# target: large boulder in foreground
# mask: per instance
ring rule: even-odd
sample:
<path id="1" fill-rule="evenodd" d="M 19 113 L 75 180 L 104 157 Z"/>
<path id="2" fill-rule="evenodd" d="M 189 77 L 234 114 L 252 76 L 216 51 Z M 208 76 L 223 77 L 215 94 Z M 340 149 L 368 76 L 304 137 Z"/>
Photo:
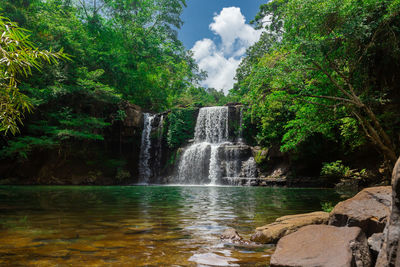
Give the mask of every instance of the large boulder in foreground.
<path id="1" fill-rule="evenodd" d="M 375 233 L 382 232 L 386 224 L 390 211 L 392 191 L 390 186 L 383 186 L 379 187 L 366 188 L 353 197 L 337 204 L 330 214 L 329 223 L 330 225 L 339 226 L 358 226 L 365 232 L 368 237 Z"/>
<path id="2" fill-rule="evenodd" d="M 393 190 L 392 195 L 392 206 L 391 211 L 390 218 L 384 230 L 383 243 L 377 260 L 376 267 L 391 266 L 400 266 L 400 157 L 394 168 L 392 176 L 392 186 Z"/>
<path id="3" fill-rule="evenodd" d="M 315 224 L 328 224 L 329 214 L 325 212 L 313 212 L 311 213 L 301 214 L 284 216 L 279 218 L 273 223 L 257 228 L 255 233 L 251 237 L 251 241 L 262 243 L 276 243 L 281 238 L 296 231 L 300 228 L 304 226 Z"/>
<path id="4" fill-rule="evenodd" d="M 284 237 L 278 242 L 276 250 L 271 259 L 271 267 L 289 267 L 293 266 L 300 267 L 318 266 L 335 267 L 358 266 L 367 267 L 371 265 L 370 256 L 366 237 L 362 230 L 358 227 L 338 227 L 326 225 L 310 225 L 304 227 L 293 233 Z"/>

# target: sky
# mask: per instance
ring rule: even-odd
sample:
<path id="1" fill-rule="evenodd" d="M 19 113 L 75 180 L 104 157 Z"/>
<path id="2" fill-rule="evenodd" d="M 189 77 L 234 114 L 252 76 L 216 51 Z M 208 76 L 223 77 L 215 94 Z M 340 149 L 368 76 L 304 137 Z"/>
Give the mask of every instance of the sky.
<path id="1" fill-rule="evenodd" d="M 258 41 L 261 34 L 261 30 L 256 30 L 248 23 L 254 18 L 258 11 L 260 5 L 266 3 L 268 0 L 187 0 L 187 7 L 182 14 L 183 26 L 179 31 L 179 38 L 183 43 L 187 49 L 191 49 L 194 54 L 194 58 L 201 69 L 207 71 L 208 75 L 207 79 L 200 84 L 206 87 L 211 87 L 222 90 L 226 93 L 233 87 L 236 70 L 245 54 L 246 49 L 253 44 Z"/>

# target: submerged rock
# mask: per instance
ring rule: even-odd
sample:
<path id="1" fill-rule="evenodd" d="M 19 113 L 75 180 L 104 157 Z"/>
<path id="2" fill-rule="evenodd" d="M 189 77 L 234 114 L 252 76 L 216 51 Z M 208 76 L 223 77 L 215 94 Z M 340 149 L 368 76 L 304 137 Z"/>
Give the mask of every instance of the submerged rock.
<path id="1" fill-rule="evenodd" d="M 328 224 L 329 214 L 325 212 L 313 212 L 311 213 L 301 214 L 285 216 L 279 218 L 273 223 L 257 228 L 255 234 L 252 235 L 251 240 L 255 242 L 264 243 L 275 243 L 281 238 L 296 231 L 300 228 L 307 225 L 316 224 Z"/>
<path id="2" fill-rule="evenodd" d="M 237 241 L 242 241 L 243 239 L 236 230 L 232 228 L 228 228 L 221 234 L 220 238 L 224 240 Z"/>
<path id="3" fill-rule="evenodd" d="M 197 264 L 201 266 L 205 266 L 203 265 L 210 266 L 238 266 L 240 265 L 234 263 L 235 261 L 239 261 L 236 259 L 231 257 L 223 256 L 213 253 L 203 253 L 201 254 L 195 254 L 189 258 L 189 261 L 195 262 Z"/>
<path id="4" fill-rule="evenodd" d="M 221 235 L 220 238 L 222 242 L 229 246 L 233 246 L 237 248 L 256 249 L 262 247 L 263 245 L 247 240 L 244 240 L 235 229 L 231 228 L 228 228 L 230 229 L 226 229 Z"/>
<path id="5" fill-rule="evenodd" d="M 400 201 L 400 157 L 393 170 L 392 179 L 392 204 L 390 218 L 384 230 L 383 243 L 377 260 L 376 267 L 385 266 L 400 266 Z"/>
<path id="6" fill-rule="evenodd" d="M 311 266 L 342 267 L 349 266 L 366 267 L 371 265 L 370 256 L 366 238 L 365 235 L 359 227 L 338 227 L 326 225 L 310 225 L 304 227 L 293 233 L 284 237 L 278 242 L 276 250 L 271 259 L 271 266 L 282 266 L 288 267 L 292 266 L 301 267 Z"/>
<path id="7" fill-rule="evenodd" d="M 383 232 L 390 210 L 391 200 L 391 186 L 382 186 L 380 187 L 373 187 L 364 189 L 355 196 L 336 205 L 332 212 L 330 213 L 329 224 L 336 226 L 358 226 L 365 232 L 368 237 L 375 233 Z"/>

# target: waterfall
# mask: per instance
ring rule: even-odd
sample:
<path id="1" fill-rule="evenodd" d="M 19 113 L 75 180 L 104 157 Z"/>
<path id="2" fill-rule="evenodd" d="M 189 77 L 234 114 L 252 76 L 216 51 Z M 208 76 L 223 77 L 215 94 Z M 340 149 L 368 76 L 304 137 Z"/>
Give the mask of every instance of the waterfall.
<path id="1" fill-rule="evenodd" d="M 195 130 L 195 141 L 199 142 L 220 143 L 228 140 L 228 107 L 208 107 L 206 108 L 201 108 L 197 120 Z"/>
<path id="2" fill-rule="evenodd" d="M 239 143 L 243 143 L 244 139 L 243 141 L 243 107 L 240 107 L 240 112 L 239 127 L 238 141 Z"/>
<path id="3" fill-rule="evenodd" d="M 155 171 L 154 175 L 160 176 L 161 175 L 162 165 L 162 158 L 163 154 L 162 148 L 163 144 L 162 142 L 164 127 L 164 115 L 161 115 L 158 125 L 157 130 L 157 150 L 155 151 L 156 155 L 155 156 L 155 161 L 154 166 Z"/>
<path id="4" fill-rule="evenodd" d="M 255 159 L 252 157 L 251 156 L 248 160 L 243 162 L 242 167 L 242 176 L 247 177 L 256 177 L 257 175 L 257 171 Z"/>
<path id="5" fill-rule="evenodd" d="M 211 145 L 211 151 L 210 160 L 209 173 L 210 185 L 216 185 L 219 177 L 220 172 L 219 163 L 218 153 L 219 145 Z"/>
<path id="6" fill-rule="evenodd" d="M 154 121 L 155 116 L 148 113 L 144 113 L 144 124 L 141 141 L 141 146 L 139 162 L 139 182 L 142 183 L 147 183 L 151 182 L 149 180 L 152 175 L 152 172 L 150 166 L 150 160 L 151 154 L 150 156 L 151 143 L 150 134 L 151 134 L 153 119 Z"/>
<path id="7" fill-rule="evenodd" d="M 174 182 L 181 184 L 205 184 L 211 182 L 207 180 L 209 175 L 209 171 L 211 151 L 211 145 L 205 141 L 200 143 L 194 144 L 187 148 L 181 158 L 178 168 L 178 180 Z"/>
<path id="8" fill-rule="evenodd" d="M 181 158 L 178 169 L 178 183 L 197 184 L 209 184 L 216 185 L 220 177 L 219 158 L 219 148 L 222 143 L 227 142 L 229 137 L 228 120 L 228 107 L 209 107 L 205 108 L 200 108 L 195 127 L 195 133 L 194 144 L 188 147 L 184 152 Z"/>
<path id="9" fill-rule="evenodd" d="M 244 144 L 241 138 L 241 131 L 239 128 L 239 138 L 230 138 L 229 121 L 229 107 L 214 107 L 200 108 L 195 127 L 194 143 L 187 147 L 184 151 L 180 159 L 178 167 L 178 173 L 173 182 L 181 184 L 209 184 L 211 185 L 224 184 L 238 185 L 241 179 L 252 178 L 256 177 L 257 173 L 255 164 L 250 147 Z M 238 143 L 231 143 L 230 139 L 238 140 Z M 241 118 L 242 114 L 240 114 L 240 129 L 241 127 Z"/>

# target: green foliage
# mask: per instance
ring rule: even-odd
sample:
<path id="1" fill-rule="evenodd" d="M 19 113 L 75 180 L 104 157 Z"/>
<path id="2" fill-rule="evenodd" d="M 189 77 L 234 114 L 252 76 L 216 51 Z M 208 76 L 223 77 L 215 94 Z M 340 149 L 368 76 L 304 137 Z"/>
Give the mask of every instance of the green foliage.
<path id="1" fill-rule="evenodd" d="M 48 114 L 52 117 L 58 119 L 59 124 L 60 124 L 58 129 L 53 132 L 59 139 L 64 140 L 71 139 L 69 138 L 92 140 L 103 140 L 103 136 L 97 133 L 97 130 L 104 128 L 112 124 L 105 122 L 103 118 L 99 118 L 91 117 L 86 115 L 78 114 L 72 114 L 70 110 L 66 108 L 61 112 L 52 114 Z"/>
<path id="2" fill-rule="evenodd" d="M 351 117 L 345 117 L 341 119 L 339 128 L 340 130 L 340 136 L 342 137 L 343 143 L 348 149 L 349 147 L 349 151 L 353 151 L 359 147 L 360 147 L 366 143 L 366 141 L 365 137 L 360 130 L 360 128 L 359 124 L 357 120 Z"/>
<path id="3" fill-rule="evenodd" d="M 0 158 L 10 158 L 15 157 L 21 159 L 27 159 L 30 152 L 38 148 L 42 149 L 47 148 L 52 148 L 57 143 L 53 139 L 46 136 L 38 137 L 26 136 L 22 136 L 24 137 L 19 137 L 9 142 L 7 147 L 0 150 Z"/>
<path id="4" fill-rule="evenodd" d="M 265 162 L 265 161 L 267 158 L 268 153 L 268 149 L 264 148 L 265 149 L 260 149 L 256 154 L 254 158 L 256 163 L 259 165 L 260 165 Z"/>
<path id="5" fill-rule="evenodd" d="M 340 160 L 336 160 L 338 161 L 328 163 L 324 163 L 322 168 L 321 170 L 321 174 L 322 176 L 333 177 L 345 177 L 349 174 L 350 168 L 347 166 L 343 165 L 342 161 Z"/>
<path id="6" fill-rule="evenodd" d="M 334 204 L 333 206 L 332 202 L 325 202 L 321 203 L 322 210 L 325 212 L 326 212 L 330 213 L 334 208 Z"/>
<path id="7" fill-rule="evenodd" d="M 237 72 L 237 82 L 230 94 L 250 106 L 245 115 L 245 127 L 256 131 L 254 134 L 259 145 L 267 147 L 273 144 L 281 145 L 281 151 L 290 152 L 300 152 L 310 140 L 318 136 L 342 148 L 342 152 L 352 152 L 365 145 L 367 140 L 371 141 L 387 161 L 395 162 L 398 151 L 398 138 L 392 130 L 399 131 L 400 105 L 394 100 L 398 95 L 398 86 L 400 80 L 396 73 L 400 68 L 400 26 L 399 5 L 389 0 L 382 1 L 378 0 L 368 1 L 346 0 L 333 1 L 325 0 L 273 0 L 262 6 L 254 22 L 260 29 L 265 26 L 266 30 L 259 42 L 249 49 Z M 267 19 L 271 23 L 263 24 Z"/>
<path id="8" fill-rule="evenodd" d="M 177 161 L 180 157 L 181 153 L 181 149 L 178 149 L 174 151 L 171 156 L 168 160 L 167 162 L 167 166 L 165 167 L 168 167 L 175 166 Z"/>
<path id="9" fill-rule="evenodd" d="M 194 139 L 194 132 L 196 121 L 196 117 L 195 116 L 198 110 L 199 109 L 193 108 L 177 108 L 179 109 L 174 109 L 169 113 L 167 118 L 168 122 L 167 142 L 169 149 L 176 149 L 182 146 L 186 142 L 190 139 Z"/>
<path id="10" fill-rule="evenodd" d="M 141 0 L 137 1 L 125 0 L 72 1 L 68 0 L 39 0 L 17 1 L 0 0 L 0 8 L 13 20 L 18 21 L 20 26 L 29 30 L 29 41 L 27 31 L 2 18 L 0 24 L 4 32 L 1 42 L 13 40 L 20 42 L 17 47 L 14 41 L 9 44 L 10 51 L 21 49 L 19 70 L 11 65 L 17 74 L 11 77 L 20 83 L 18 89 L 3 95 L 4 90 L 0 91 L 2 100 L 0 116 L 4 126 L 3 131 L 8 129 L 15 133 L 23 111 L 36 109 L 28 119 L 20 137 L 5 137 L 7 145 L 1 148 L 3 155 L 19 155 L 25 158 L 32 150 L 49 148 L 48 144 L 32 140 L 41 139 L 46 140 L 60 151 L 67 152 L 69 144 L 78 141 L 84 146 L 96 141 L 104 140 L 105 133 L 112 123 L 124 120 L 126 116 L 125 112 L 119 108 L 122 101 L 128 101 L 138 105 L 145 109 L 159 111 L 182 105 L 193 106 L 216 103 L 224 97 L 222 93 L 211 89 L 197 88 L 197 82 L 206 75 L 199 71 L 190 51 L 186 51 L 183 45 L 177 38 L 177 30 L 183 25 L 180 15 L 186 4 L 184 0 Z M 59 58 L 66 59 L 63 49 L 69 54 L 72 61 L 66 60 L 50 67 L 42 64 L 43 59 L 54 64 Z M 18 153 L 22 148 L 12 148 L 19 144 L 24 144 L 30 140 L 24 152 Z M 58 52 L 46 51 L 46 47 L 51 47 Z M 0 77 L 4 84 L 9 77 Z M 34 48 L 30 41 L 34 42 L 39 48 Z M 3 101 L 3 97 L 9 97 L 10 101 Z M 10 26 L 6 32 L 5 24 Z M 1 64 L 3 70 L 7 64 Z"/>
<path id="11" fill-rule="evenodd" d="M 327 177 L 337 178 L 348 179 L 359 179 L 357 180 L 367 179 L 371 176 L 370 175 L 366 170 L 367 169 L 358 170 L 354 169 L 350 169 L 350 167 L 343 165 L 342 161 L 340 160 L 334 162 L 328 163 L 324 163 L 321 171 L 321 175 Z"/>
<path id="12" fill-rule="evenodd" d="M 40 70 L 43 63 L 53 64 L 57 63 L 58 59 L 68 59 L 68 56 L 64 53 L 62 49 L 58 52 L 54 52 L 45 50 L 38 50 L 29 40 L 28 31 L 18 26 L 17 23 L 11 21 L 4 17 L 0 16 L 0 32 L 1 34 L 0 41 L 1 52 L 0 63 L 0 132 L 6 135 L 9 131 L 13 134 L 19 132 L 18 124 L 22 124 L 22 119 L 26 111 L 31 112 L 33 107 L 27 95 L 21 93 L 18 87 L 18 78 L 21 76 L 27 77 L 32 75 L 32 69 Z"/>
<path id="13" fill-rule="evenodd" d="M 125 170 L 120 168 L 120 169 L 117 170 L 117 175 L 116 173 L 115 179 L 120 182 L 125 180 L 131 177 L 131 175 L 129 171 Z"/>
<path id="14" fill-rule="evenodd" d="M 224 95 L 224 93 L 213 88 L 190 87 L 187 91 L 174 100 L 174 106 L 193 107 L 213 106 L 222 105 L 228 103 L 229 101 L 228 97 Z"/>

